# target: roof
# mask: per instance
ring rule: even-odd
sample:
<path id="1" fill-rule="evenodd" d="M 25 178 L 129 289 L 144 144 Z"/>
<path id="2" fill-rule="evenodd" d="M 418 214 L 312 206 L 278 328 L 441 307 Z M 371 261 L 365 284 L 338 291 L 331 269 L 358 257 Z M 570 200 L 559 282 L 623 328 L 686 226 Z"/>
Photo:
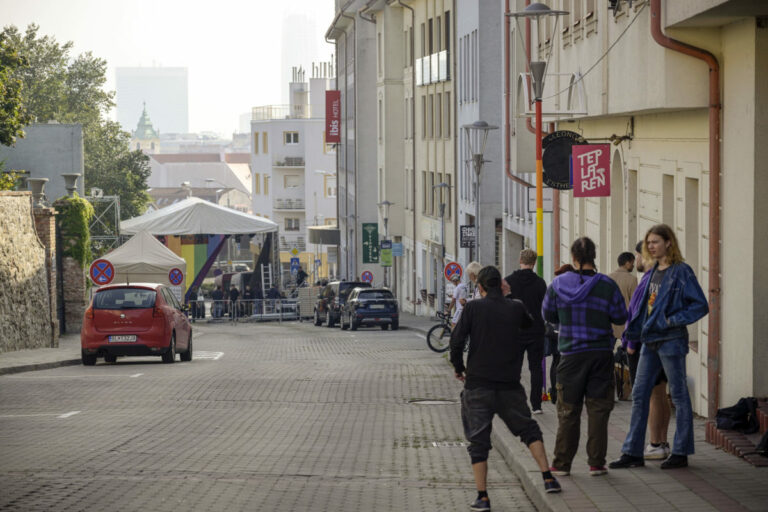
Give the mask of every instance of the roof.
<path id="1" fill-rule="evenodd" d="M 134 131 L 133 136 L 136 139 L 142 140 L 155 139 L 159 137 L 158 133 L 154 129 L 146 109 L 146 102 L 143 106 L 143 111 L 137 125 L 137 129 Z"/>

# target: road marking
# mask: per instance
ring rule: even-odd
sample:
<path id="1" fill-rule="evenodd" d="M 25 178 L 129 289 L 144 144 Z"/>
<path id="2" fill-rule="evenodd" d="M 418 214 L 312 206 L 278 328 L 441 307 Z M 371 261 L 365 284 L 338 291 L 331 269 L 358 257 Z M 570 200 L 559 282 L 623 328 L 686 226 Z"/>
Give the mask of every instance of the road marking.
<path id="1" fill-rule="evenodd" d="M 132 378 L 136 378 L 144 374 L 142 373 L 139 373 L 131 375 L 128 377 Z"/>
<path id="2" fill-rule="evenodd" d="M 63 419 L 68 418 L 75 415 L 80 413 L 82 411 L 72 411 L 58 416 L 59 419 Z"/>
<path id="3" fill-rule="evenodd" d="M 56 413 L 40 413 L 36 414 L 12 414 L 0 415 L 0 419 L 9 418 L 35 417 L 50 416 L 55 416 L 58 414 Z"/>
<path id="4" fill-rule="evenodd" d="M 224 354 L 223 352 L 203 351 L 195 351 L 193 357 L 195 359 L 200 359 L 219 360 Z"/>

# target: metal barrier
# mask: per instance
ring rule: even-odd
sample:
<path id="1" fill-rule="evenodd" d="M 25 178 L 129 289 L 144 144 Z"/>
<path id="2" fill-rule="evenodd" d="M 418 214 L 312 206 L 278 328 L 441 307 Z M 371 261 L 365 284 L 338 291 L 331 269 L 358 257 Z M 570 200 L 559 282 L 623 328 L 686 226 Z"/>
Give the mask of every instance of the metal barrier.
<path id="1" fill-rule="evenodd" d="M 269 321 L 276 320 L 280 322 L 284 320 L 299 320 L 299 307 L 297 299 L 271 299 L 249 300 L 238 299 L 237 301 L 224 300 L 200 301 L 189 301 L 188 315 L 192 323 L 205 320 L 210 323 L 217 322 L 240 322 Z"/>

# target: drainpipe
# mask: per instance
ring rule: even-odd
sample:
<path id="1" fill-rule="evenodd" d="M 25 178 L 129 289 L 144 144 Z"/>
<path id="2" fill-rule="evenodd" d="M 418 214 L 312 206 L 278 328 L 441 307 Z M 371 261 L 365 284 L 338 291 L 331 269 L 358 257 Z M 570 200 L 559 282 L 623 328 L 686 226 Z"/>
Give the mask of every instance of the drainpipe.
<path id="1" fill-rule="evenodd" d="M 411 38 L 410 58 L 412 70 L 412 98 L 413 110 L 411 114 L 412 172 L 411 189 L 413 193 L 412 212 L 412 226 L 413 232 L 412 262 L 411 271 L 412 276 L 413 296 L 412 301 L 416 301 L 417 289 L 416 256 L 416 242 L 417 236 L 416 209 L 415 205 L 416 201 L 415 195 L 416 187 L 416 125 L 415 121 L 416 97 L 416 76 L 415 53 L 415 41 Z M 403 3 L 402 0 L 396 0 L 401 7 L 408 9 L 411 13 L 411 17 L 414 37 L 416 36 L 415 17 L 415 12 L 413 8 Z M 416 312 L 416 306 L 414 302 L 414 315 Z"/>
<path id="2" fill-rule="evenodd" d="M 720 402 L 721 303 L 720 274 L 720 258 L 719 247 L 721 242 L 720 229 L 720 188 L 721 174 L 720 151 L 720 124 L 721 104 L 719 80 L 719 64 L 715 56 L 707 51 L 668 37 L 663 33 L 661 23 L 661 0 L 651 0 L 651 31 L 653 38 L 659 45 L 704 61 L 709 67 L 709 166 L 710 170 L 709 199 L 709 295 L 708 339 L 707 358 L 708 382 L 708 417 L 713 420 Z"/>

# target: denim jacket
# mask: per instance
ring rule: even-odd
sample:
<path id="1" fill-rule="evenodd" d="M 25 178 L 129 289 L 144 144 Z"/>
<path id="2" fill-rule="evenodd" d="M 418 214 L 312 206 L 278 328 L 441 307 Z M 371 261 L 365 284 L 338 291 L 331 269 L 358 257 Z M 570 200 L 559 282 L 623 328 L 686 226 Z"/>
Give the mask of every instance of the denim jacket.
<path id="1" fill-rule="evenodd" d="M 680 338 L 687 338 L 687 325 L 694 323 L 706 315 L 709 311 L 707 300 L 690 266 L 684 263 L 678 263 L 669 267 L 664 276 L 650 318 L 647 313 L 647 306 L 649 286 L 652 276 L 645 280 L 642 286 L 642 299 L 637 310 L 628 321 L 625 336 L 631 340 L 638 340 L 643 343 L 650 343 Z M 657 272 L 657 263 L 649 273 Z"/>

